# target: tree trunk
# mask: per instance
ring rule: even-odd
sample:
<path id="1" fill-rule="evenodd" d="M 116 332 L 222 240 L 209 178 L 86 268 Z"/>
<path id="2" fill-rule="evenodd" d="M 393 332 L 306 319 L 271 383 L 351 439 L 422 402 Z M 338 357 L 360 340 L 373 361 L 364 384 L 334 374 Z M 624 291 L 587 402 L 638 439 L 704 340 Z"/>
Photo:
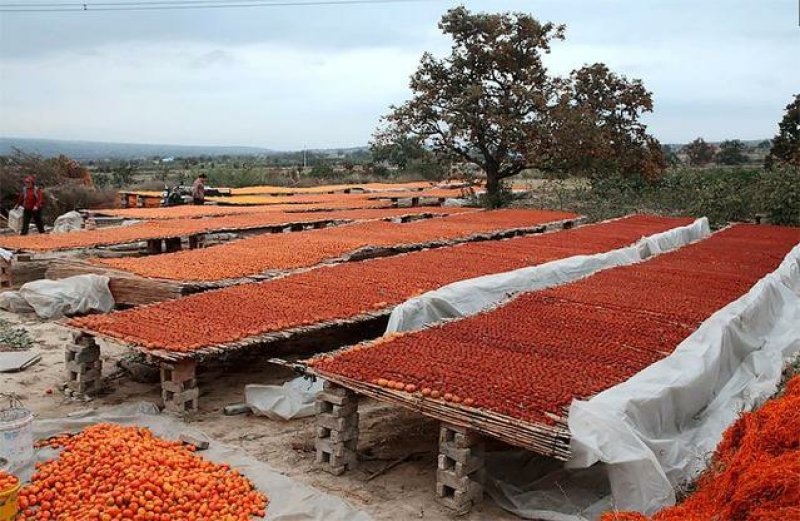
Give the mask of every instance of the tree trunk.
<path id="1" fill-rule="evenodd" d="M 501 206 L 502 202 L 500 199 L 500 182 L 498 169 L 489 166 L 486 170 L 487 182 L 486 189 L 487 187 L 487 193 L 485 199 L 486 206 L 491 209 Z"/>

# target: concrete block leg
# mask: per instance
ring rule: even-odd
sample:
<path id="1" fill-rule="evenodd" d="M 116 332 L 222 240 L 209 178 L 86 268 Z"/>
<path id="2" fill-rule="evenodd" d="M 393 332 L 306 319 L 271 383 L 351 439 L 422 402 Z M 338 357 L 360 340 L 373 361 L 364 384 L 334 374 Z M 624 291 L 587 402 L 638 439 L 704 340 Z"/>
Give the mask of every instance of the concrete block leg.
<path id="1" fill-rule="evenodd" d="M 197 234 L 189 236 L 189 249 L 196 249 L 204 247 L 205 243 L 205 234 Z"/>
<path id="2" fill-rule="evenodd" d="M 181 239 L 180 237 L 172 237 L 164 240 L 165 248 L 165 253 L 170 253 L 174 252 L 181 251 L 182 248 Z"/>
<path id="3" fill-rule="evenodd" d="M 350 390 L 325 381 L 322 393 L 318 395 L 316 403 L 316 415 L 317 421 L 315 447 L 316 451 L 316 463 L 318 467 L 334 475 L 340 475 L 347 470 L 351 470 L 357 466 L 357 447 L 359 431 L 358 424 L 358 406 L 357 395 Z"/>
<path id="4" fill-rule="evenodd" d="M 466 428 L 442 424 L 440 432 L 436 490 L 436 496 L 438 502 L 460 514 L 466 513 L 476 504 L 480 503 L 483 498 L 485 479 L 484 454 L 484 445 L 481 436 Z"/>
<path id="5" fill-rule="evenodd" d="M 11 287 L 13 283 L 12 278 L 12 266 L 11 262 L 0 258 L 0 287 Z"/>
<path id="6" fill-rule="evenodd" d="M 162 396 L 165 411 L 179 415 L 183 415 L 197 411 L 199 394 L 196 376 L 196 360 L 189 359 L 176 362 L 161 362 L 160 371 L 162 390 Z"/>
<path id="7" fill-rule="evenodd" d="M 147 254 L 158 254 L 162 253 L 162 239 L 147 239 Z"/>
<path id="8" fill-rule="evenodd" d="M 100 349 L 93 336 L 83 333 L 74 333 L 71 341 L 65 345 L 65 372 L 67 387 L 78 394 L 85 395 L 95 394 L 103 388 L 102 371 L 102 362 L 100 358 Z"/>

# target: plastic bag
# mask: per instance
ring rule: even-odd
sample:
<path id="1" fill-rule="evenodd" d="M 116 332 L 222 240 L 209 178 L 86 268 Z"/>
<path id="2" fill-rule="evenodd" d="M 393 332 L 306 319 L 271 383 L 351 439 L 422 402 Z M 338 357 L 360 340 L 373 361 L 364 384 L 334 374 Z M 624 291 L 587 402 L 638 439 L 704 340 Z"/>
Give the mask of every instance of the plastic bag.
<path id="1" fill-rule="evenodd" d="M 15 208 L 9 211 L 8 220 L 8 227 L 13 230 L 17 233 L 20 233 L 22 229 L 23 215 L 23 208 Z"/>
<path id="2" fill-rule="evenodd" d="M 52 233 L 65 233 L 82 230 L 84 224 L 84 220 L 82 215 L 76 211 L 71 211 L 60 216 L 56 219 L 53 228 Z"/>
<path id="3" fill-rule="evenodd" d="M 57 318 L 67 315 L 83 314 L 90 311 L 109 312 L 114 308 L 115 302 L 109 288 L 109 277 L 92 274 L 85 274 L 58 280 L 39 280 L 27 283 L 20 288 L 19 292 L 40 318 L 48 319 Z"/>
<path id="4" fill-rule="evenodd" d="M 0 309 L 1 309 L 15 313 L 30 313 L 35 311 L 26 300 L 22 297 L 18 291 L 6 291 L 1 293 L 0 294 Z"/>
<path id="5" fill-rule="evenodd" d="M 322 389 L 323 380 L 319 379 L 311 380 L 310 378 L 298 377 L 279 386 L 273 385 L 258 385 L 254 384 L 245 386 L 245 400 L 247 404 L 256 415 L 266 416 L 272 419 L 288 420 L 310 416 L 315 413 L 315 397 Z"/>

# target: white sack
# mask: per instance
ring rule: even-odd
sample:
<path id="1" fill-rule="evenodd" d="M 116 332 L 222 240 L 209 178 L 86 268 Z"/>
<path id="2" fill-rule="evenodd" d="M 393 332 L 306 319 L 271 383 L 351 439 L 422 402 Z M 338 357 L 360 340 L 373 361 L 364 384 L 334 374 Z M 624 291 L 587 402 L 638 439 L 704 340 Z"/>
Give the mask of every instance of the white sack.
<path id="1" fill-rule="evenodd" d="M 52 233 L 66 233 L 74 231 L 78 231 L 82 229 L 84 225 L 84 220 L 82 215 L 76 211 L 71 211 L 56 218 L 53 228 Z"/>
<path id="2" fill-rule="evenodd" d="M 10 251 L 3 248 L 0 248 L 0 258 L 6 262 L 10 262 L 14 256 L 13 252 Z"/>
<path id="3" fill-rule="evenodd" d="M 20 294 L 18 291 L 6 291 L 1 293 L 0 294 L 0 309 L 15 313 L 30 313 L 35 311 Z"/>
<path id="4" fill-rule="evenodd" d="M 30 282 L 23 285 L 20 289 L 19 293 L 35 311 L 40 318 L 48 319 L 57 318 L 67 315 L 83 314 L 91 311 L 108 312 L 113 309 L 115 303 L 109 288 L 109 277 L 92 274 L 86 274 L 55 280 L 44 279 Z"/>
<path id="5" fill-rule="evenodd" d="M 572 434 L 572 459 L 567 465 L 573 468 L 587 467 L 600 460 L 607 465 L 616 508 L 651 514 L 676 502 L 673 486 L 694 478 L 705 466 L 725 430 L 743 410 L 750 410 L 776 392 L 785 360 L 800 353 L 800 245 L 789 253 L 777 270 L 762 279 L 745 295 L 712 315 L 668 357 L 648 367 L 628 380 L 586 401 L 573 401 L 569 414 L 569 428 Z"/>
<path id="6" fill-rule="evenodd" d="M 261 385 L 253 384 L 245 386 L 245 402 L 256 415 L 266 416 L 272 419 L 287 420 L 315 415 L 315 399 L 317 394 L 322 391 L 323 380 L 318 378 L 313 380 L 310 378 L 298 377 L 279 386 L 275 385 Z"/>
<path id="7" fill-rule="evenodd" d="M 443 207 L 464 207 L 468 206 L 470 202 L 468 199 L 458 198 L 446 198 L 442 204 Z"/>
<path id="8" fill-rule="evenodd" d="M 390 315 L 386 333 L 413 331 L 444 320 L 470 316 L 500 304 L 516 293 L 534 291 L 572 282 L 606 269 L 636 263 L 650 256 L 683 246 L 709 235 L 710 231 L 707 218 L 702 218 L 689 225 L 666 231 L 641 239 L 632 246 L 598 254 L 574 256 L 531 267 L 459 281 L 411 299 L 397 306 Z"/>
<path id="9" fill-rule="evenodd" d="M 23 209 L 18 207 L 13 209 L 9 211 L 8 222 L 8 227 L 16 232 L 16 233 L 20 233 L 22 229 L 23 215 Z"/>

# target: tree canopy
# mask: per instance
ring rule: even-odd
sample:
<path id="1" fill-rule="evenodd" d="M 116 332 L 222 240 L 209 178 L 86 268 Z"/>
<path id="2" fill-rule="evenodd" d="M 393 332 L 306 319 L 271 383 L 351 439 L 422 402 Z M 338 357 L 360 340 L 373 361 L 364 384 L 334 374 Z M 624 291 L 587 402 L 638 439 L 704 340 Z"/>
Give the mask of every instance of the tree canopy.
<path id="1" fill-rule="evenodd" d="M 702 138 L 700 136 L 686 145 L 683 150 L 686 154 L 690 165 L 695 166 L 701 166 L 709 164 L 714 160 L 715 152 L 714 147 Z"/>
<path id="2" fill-rule="evenodd" d="M 779 124 L 779 129 L 778 133 L 772 141 L 772 147 L 766 159 L 766 166 L 769 168 L 783 164 L 800 167 L 800 94 L 796 94 L 794 99 L 786 108 L 786 112 Z"/>
<path id="3" fill-rule="evenodd" d="M 540 21 L 525 13 L 473 14 L 462 6 L 447 11 L 439 23 L 439 28 L 453 39 L 450 55 L 440 59 L 426 52 L 410 82 L 413 97 L 401 106 L 393 106 L 375 135 L 375 145 L 382 146 L 411 138 L 443 158 L 476 165 L 486 173 L 489 194 L 498 193 L 500 181 L 529 168 L 551 171 L 559 169 L 589 173 L 611 167 L 626 172 L 643 169 L 650 175 L 663 168 L 663 156 L 656 140 L 646 134 L 639 118 L 642 113 L 653 110 L 651 98 L 640 82 L 615 75 L 605 65 L 597 64 L 574 71 L 567 79 L 549 75 L 541 58 L 550 52 L 552 43 L 564 39 L 565 26 Z"/>
<path id="4" fill-rule="evenodd" d="M 745 155 L 746 146 L 741 140 L 736 139 L 734 140 L 726 140 L 721 143 L 715 159 L 718 164 L 727 165 L 740 165 L 745 163 L 749 160 L 746 154 Z"/>

